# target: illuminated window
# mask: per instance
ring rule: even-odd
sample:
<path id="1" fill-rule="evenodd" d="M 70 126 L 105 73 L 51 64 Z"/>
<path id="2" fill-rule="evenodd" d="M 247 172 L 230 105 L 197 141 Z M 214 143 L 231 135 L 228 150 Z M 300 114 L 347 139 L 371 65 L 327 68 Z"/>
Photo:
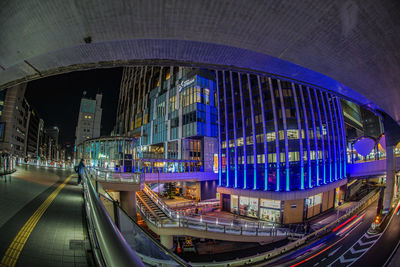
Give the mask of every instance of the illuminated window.
<path id="1" fill-rule="evenodd" d="M 221 144 L 221 148 L 226 148 L 226 141 L 222 141 Z"/>
<path id="2" fill-rule="evenodd" d="M 246 145 L 252 145 L 253 143 L 253 136 L 247 136 L 246 139 Z"/>
<path id="3" fill-rule="evenodd" d="M 279 140 L 284 140 L 284 130 L 280 130 L 278 133 L 279 137 Z"/>
<path id="4" fill-rule="evenodd" d="M 229 147 L 234 147 L 235 143 L 234 144 L 234 140 L 229 140 Z"/>
<path id="5" fill-rule="evenodd" d="M 289 152 L 289 162 L 300 161 L 300 157 L 299 152 L 295 151 L 297 152 Z"/>
<path id="6" fill-rule="evenodd" d="M 237 138 L 237 146 L 243 146 L 243 137 L 239 137 L 241 138 Z"/>
<path id="7" fill-rule="evenodd" d="M 267 142 L 271 142 L 275 141 L 275 132 L 271 132 L 267 133 Z"/>
<path id="8" fill-rule="evenodd" d="M 289 129 L 291 130 L 287 130 L 287 136 L 289 140 L 292 139 L 299 139 L 299 131 L 296 129 Z"/>
<path id="9" fill-rule="evenodd" d="M 262 164 L 265 163 L 265 158 L 264 154 L 258 154 L 257 157 L 257 162 L 258 164 Z"/>
<path id="10" fill-rule="evenodd" d="M 270 153 L 272 154 L 268 154 L 268 162 L 271 163 L 276 163 L 277 162 L 276 157 L 276 153 Z"/>

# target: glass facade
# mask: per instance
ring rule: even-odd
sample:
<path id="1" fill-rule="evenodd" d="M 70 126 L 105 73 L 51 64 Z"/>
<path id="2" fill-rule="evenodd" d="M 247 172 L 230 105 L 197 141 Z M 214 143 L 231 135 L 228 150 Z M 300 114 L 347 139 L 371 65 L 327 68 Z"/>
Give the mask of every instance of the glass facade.
<path id="1" fill-rule="evenodd" d="M 117 118 L 114 133 L 118 135 L 132 136 L 137 138 L 136 148 L 137 158 L 150 158 L 185 160 L 197 160 L 201 170 L 208 171 L 213 171 L 213 156 L 217 151 L 217 144 L 218 128 L 217 124 L 216 91 L 215 75 L 213 71 L 202 69 L 196 69 L 172 66 L 168 67 L 150 66 L 132 67 L 124 69 L 117 112 Z M 208 147 L 212 144 L 212 148 Z"/>
<path id="2" fill-rule="evenodd" d="M 266 76 L 228 71 L 216 71 L 217 97 L 220 144 L 219 149 L 219 185 L 225 187 L 270 191 L 287 191 L 309 189 L 339 180 L 346 176 L 346 145 L 343 116 L 339 97 L 329 92 L 309 86 Z M 251 201 L 239 200 L 239 214 L 247 213 L 245 206 L 249 211 Z M 270 217 L 277 213 L 263 210 L 262 216 Z"/>

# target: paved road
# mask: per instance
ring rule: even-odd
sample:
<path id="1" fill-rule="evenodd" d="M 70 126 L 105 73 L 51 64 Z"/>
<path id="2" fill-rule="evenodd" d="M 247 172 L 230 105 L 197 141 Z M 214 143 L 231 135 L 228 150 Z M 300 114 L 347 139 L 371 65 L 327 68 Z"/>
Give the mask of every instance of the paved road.
<path id="1" fill-rule="evenodd" d="M 70 171 L 48 168 L 40 168 L 32 166 L 20 166 L 14 174 L 0 178 L 0 266 L 41 266 L 91 266 L 91 256 L 88 250 L 86 223 L 84 217 L 82 188 L 76 184 L 76 176 Z M 17 254 L 13 253 L 18 250 Z"/>
<path id="2" fill-rule="evenodd" d="M 333 233 L 329 234 L 321 240 L 315 242 L 302 249 L 288 255 L 276 262 L 271 266 L 324 266 L 349 266 L 362 253 L 357 250 L 362 250 L 368 245 L 372 245 L 379 236 L 367 236 L 366 233 L 375 217 L 376 214 L 377 202 L 374 202 L 363 212 L 354 217 L 354 218 L 345 225 Z M 362 247 L 358 247 L 361 243 Z M 355 256 L 351 256 L 353 252 Z"/>

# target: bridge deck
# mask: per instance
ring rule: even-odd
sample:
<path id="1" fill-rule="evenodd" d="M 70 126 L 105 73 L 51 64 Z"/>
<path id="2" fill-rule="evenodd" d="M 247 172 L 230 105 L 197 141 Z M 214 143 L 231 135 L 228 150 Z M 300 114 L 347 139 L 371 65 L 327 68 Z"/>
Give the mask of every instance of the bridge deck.
<path id="1" fill-rule="evenodd" d="M 91 256 L 87 251 L 89 246 L 85 220 L 83 215 L 83 199 L 80 186 L 77 186 L 77 177 L 69 171 L 56 169 L 39 168 L 31 166 L 18 167 L 14 174 L 0 177 L 0 256 L 1 266 L 11 266 L 13 262 L 17 266 L 92 266 Z M 17 236 L 22 245 L 18 248 Z M 11 251 L 17 251 L 17 255 L 12 255 Z"/>

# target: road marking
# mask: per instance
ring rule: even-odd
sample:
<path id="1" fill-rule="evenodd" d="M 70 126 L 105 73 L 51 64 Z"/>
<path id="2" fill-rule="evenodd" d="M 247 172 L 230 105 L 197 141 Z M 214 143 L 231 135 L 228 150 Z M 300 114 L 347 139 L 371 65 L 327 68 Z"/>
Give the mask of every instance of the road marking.
<path id="1" fill-rule="evenodd" d="M 330 257 L 336 253 L 342 246 L 339 247 L 330 253 L 329 252 L 328 257 Z"/>
<path id="2" fill-rule="evenodd" d="M 324 258 L 320 261 L 325 261 L 327 259 L 325 258 Z"/>
<path id="3" fill-rule="evenodd" d="M 58 194 L 65 186 L 72 177 L 74 175 L 70 175 L 66 180 L 55 189 L 39 207 L 28 220 L 20 230 L 11 243 L 1 261 L 0 266 L 3 267 L 13 267 L 15 266 L 24 246 L 33 230 L 44 213 L 50 205 L 54 200 Z"/>
<path id="4" fill-rule="evenodd" d="M 327 266 L 329 267 L 333 265 L 338 261 L 342 264 L 347 262 L 346 266 L 350 266 L 351 265 L 366 253 L 376 242 L 379 238 L 381 234 L 374 235 L 372 236 L 367 233 L 366 233 L 360 238 L 352 245 L 350 249 L 346 250 L 340 257 L 329 265 Z M 363 238 L 368 240 L 370 241 L 363 242 L 362 240 Z M 360 248 L 356 249 L 354 247 L 358 244 Z M 365 248 L 361 248 L 364 245 L 369 245 Z M 346 255 L 351 258 L 347 258 L 343 257 Z M 369 239 L 373 239 L 374 240 L 369 240 Z"/>

